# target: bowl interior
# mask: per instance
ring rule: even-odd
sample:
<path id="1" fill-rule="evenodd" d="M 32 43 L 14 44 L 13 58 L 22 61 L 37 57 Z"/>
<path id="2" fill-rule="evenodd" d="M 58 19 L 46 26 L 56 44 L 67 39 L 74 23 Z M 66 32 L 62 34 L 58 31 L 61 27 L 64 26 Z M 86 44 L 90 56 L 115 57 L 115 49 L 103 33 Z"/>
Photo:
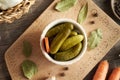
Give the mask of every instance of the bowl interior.
<path id="1" fill-rule="evenodd" d="M 43 31 L 40 38 L 40 45 L 42 52 L 47 59 L 52 62 L 59 65 L 68 65 L 78 61 L 83 55 L 85 53 L 87 46 L 87 39 L 85 31 L 82 26 L 77 23 L 76 21 L 69 19 L 60 19 L 55 21 L 54 21 L 46 26 Z M 54 59 L 50 56 L 48 54 L 45 50 L 44 47 L 43 40 L 48 30 L 52 28 L 56 25 L 63 23 L 65 22 L 69 22 L 73 24 L 75 28 L 76 31 L 77 29 L 77 32 L 82 34 L 83 36 L 84 34 L 83 46 L 81 51 L 79 55 L 76 57 L 68 61 L 58 61 Z"/>

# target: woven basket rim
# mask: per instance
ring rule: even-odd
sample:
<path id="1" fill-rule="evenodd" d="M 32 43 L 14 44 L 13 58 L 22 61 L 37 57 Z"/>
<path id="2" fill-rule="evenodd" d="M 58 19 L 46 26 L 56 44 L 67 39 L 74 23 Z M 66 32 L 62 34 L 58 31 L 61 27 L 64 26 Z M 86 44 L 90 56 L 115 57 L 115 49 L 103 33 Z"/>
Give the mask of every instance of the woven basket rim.
<path id="1" fill-rule="evenodd" d="M 6 10 L 4 10 L 0 12 L 0 23 L 6 22 L 7 23 L 11 23 L 17 19 L 21 18 L 22 16 L 23 15 L 29 11 L 30 7 L 34 4 L 35 0 L 23 0 L 21 3 L 16 6 L 12 8 L 10 8 Z"/>

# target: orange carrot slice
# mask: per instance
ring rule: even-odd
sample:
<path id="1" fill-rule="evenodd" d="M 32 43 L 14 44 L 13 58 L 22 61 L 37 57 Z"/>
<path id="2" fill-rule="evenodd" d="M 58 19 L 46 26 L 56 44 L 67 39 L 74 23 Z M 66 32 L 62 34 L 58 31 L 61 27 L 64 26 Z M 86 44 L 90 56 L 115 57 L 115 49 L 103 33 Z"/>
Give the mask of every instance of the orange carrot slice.
<path id="1" fill-rule="evenodd" d="M 120 80 L 120 67 L 118 67 L 114 69 L 113 70 L 108 80 Z"/>
<path id="2" fill-rule="evenodd" d="M 48 54 L 50 51 L 49 42 L 48 37 L 45 37 L 44 39 L 46 51 Z"/>
<path id="3" fill-rule="evenodd" d="M 107 60 L 104 60 L 103 62 L 102 60 L 98 66 L 98 68 L 93 78 L 93 80 L 105 80 L 106 78 L 107 73 L 109 68 L 109 64 Z"/>

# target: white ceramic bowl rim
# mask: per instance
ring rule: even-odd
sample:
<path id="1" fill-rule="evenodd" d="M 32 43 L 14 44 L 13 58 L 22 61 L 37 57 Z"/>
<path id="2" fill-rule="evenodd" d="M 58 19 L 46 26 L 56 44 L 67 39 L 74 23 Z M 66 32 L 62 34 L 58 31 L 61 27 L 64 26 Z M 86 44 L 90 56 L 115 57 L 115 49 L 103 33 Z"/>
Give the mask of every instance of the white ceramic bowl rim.
<path id="1" fill-rule="evenodd" d="M 58 19 L 52 22 L 45 27 L 41 35 L 40 40 L 40 45 L 42 52 L 44 55 L 49 61 L 59 65 L 67 65 L 72 64 L 76 62 L 82 57 L 85 52 L 87 48 L 87 37 L 85 31 L 81 25 L 75 21 L 71 19 L 61 18 L 63 19 Z M 55 60 L 49 56 L 47 52 L 45 50 L 43 46 L 43 40 L 48 30 L 56 25 L 60 23 L 64 23 L 65 22 L 69 22 L 75 25 L 75 26 L 79 26 L 79 30 L 80 29 L 82 34 L 84 35 L 84 39 L 83 44 L 84 42 L 82 50 L 78 56 L 71 60 L 67 61 L 59 61 Z"/>
<path id="2" fill-rule="evenodd" d="M 116 17 L 120 20 L 120 18 L 115 11 L 114 6 L 115 0 L 111 0 L 111 7 L 113 12 Z"/>

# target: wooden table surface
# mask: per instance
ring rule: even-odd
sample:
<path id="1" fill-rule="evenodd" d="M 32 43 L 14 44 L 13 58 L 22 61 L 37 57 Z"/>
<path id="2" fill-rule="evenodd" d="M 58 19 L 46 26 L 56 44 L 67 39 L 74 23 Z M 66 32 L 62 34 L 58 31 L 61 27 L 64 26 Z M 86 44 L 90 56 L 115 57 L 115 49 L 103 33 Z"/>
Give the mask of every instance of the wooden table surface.
<path id="1" fill-rule="evenodd" d="M 12 44 L 31 24 L 47 7 L 51 4 L 53 0 L 36 0 L 35 4 L 32 6 L 28 14 L 24 15 L 23 17 L 18 20 L 17 20 L 11 24 L 7 24 L 7 23 L 0 24 L 0 80 L 11 80 L 11 78 L 10 77 L 5 63 L 4 56 L 5 51 L 9 48 Z M 120 65 L 120 57 L 118 56 L 120 53 L 120 40 L 108 53 L 103 59 L 107 59 L 110 63 L 111 67 L 111 69 L 115 67 Z M 112 18 L 120 25 L 120 20 L 117 19 L 113 14 L 111 10 L 110 4 L 110 0 L 109 1 L 107 0 L 94 0 L 95 3 L 102 9 Z M 92 77 L 95 71 L 97 66 L 85 77 L 85 79 L 83 80 L 92 80 Z"/>

